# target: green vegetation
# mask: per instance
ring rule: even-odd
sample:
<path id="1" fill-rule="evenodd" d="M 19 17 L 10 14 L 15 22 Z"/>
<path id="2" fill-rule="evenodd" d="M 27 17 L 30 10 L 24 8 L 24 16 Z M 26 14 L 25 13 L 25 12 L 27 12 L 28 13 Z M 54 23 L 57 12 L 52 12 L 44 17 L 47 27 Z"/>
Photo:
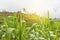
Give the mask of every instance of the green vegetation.
<path id="1" fill-rule="evenodd" d="M 36 15 L 32 14 L 25 14 L 19 13 L 20 16 L 17 17 L 17 15 L 14 11 L 14 15 L 13 13 L 12 16 L 5 17 L 5 16 L 0 17 L 0 40 L 60 40 L 60 22 L 57 20 L 50 20 L 50 15 L 48 14 L 50 14 L 48 11 L 47 15 L 48 13 L 47 18 L 43 17 L 40 17 Z M 18 20 L 18 18 L 19 18 L 19 19 Z M 34 18 L 34 19 L 33 20 L 33 18 Z"/>

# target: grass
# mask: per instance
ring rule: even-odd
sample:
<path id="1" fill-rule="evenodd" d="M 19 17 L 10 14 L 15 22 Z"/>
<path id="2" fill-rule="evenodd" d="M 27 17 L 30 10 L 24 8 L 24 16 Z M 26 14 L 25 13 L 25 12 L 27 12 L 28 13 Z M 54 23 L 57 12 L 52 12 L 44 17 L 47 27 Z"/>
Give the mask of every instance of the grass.
<path id="1" fill-rule="evenodd" d="M 45 17 L 44 21 L 46 22 L 43 22 L 43 20 L 40 20 L 40 23 L 33 23 L 32 25 L 28 26 L 27 27 L 27 23 L 23 18 L 23 16 L 20 12 L 20 21 L 18 22 L 19 19 L 17 17 L 15 11 L 13 15 L 14 16 L 2 17 L 2 19 L 3 19 L 1 24 L 0 27 L 0 40 L 60 40 L 59 37 L 60 39 L 60 33 L 59 35 L 60 31 L 60 24 L 59 26 L 60 23 L 60 22 L 59 22 L 56 20 L 51 21 L 50 18 L 49 12 L 48 11 L 47 19 L 47 21 Z"/>

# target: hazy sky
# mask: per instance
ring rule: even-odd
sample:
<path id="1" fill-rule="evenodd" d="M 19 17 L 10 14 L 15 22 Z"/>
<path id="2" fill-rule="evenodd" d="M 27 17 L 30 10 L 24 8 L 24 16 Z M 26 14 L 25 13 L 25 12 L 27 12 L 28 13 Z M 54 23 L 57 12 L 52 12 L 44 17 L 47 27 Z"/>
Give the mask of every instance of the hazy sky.
<path id="1" fill-rule="evenodd" d="M 56 17 L 60 17 L 60 0 L 0 0 L 0 11 L 4 9 L 6 9 L 8 11 L 17 11 L 23 8 L 26 8 L 28 10 L 26 11 L 32 12 L 36 11 L 39 16 L 41 14 L 42 16 L 44 12 L 47 12 L 47 10 L 50 10 L 51 16 L 52 18 Z"/>

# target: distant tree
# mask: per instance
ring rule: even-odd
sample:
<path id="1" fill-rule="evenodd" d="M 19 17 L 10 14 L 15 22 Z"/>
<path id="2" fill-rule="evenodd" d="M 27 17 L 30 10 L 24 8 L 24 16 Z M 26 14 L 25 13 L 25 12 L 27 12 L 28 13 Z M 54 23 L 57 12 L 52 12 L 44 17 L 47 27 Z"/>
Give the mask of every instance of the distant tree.
<path id="1" fill-rule="evenodd" d="M 3 12 L 7 12 L 4 8 L 2 11 Z"/>
<path id="2" fill-rule="evenodd" d="M 54 18 L 54 20 L 57 20 L 57 18 Z"/>
<path id="3" fill-rule="evenodd" d="M 24 7 L 22 10 L 23 13 L 26 13 L 26 9 Z"/>
<path id="4" fill-rule="evenodd" d="M 26 10 L 27 9 L 23 8 L 23 11 L 26 12 Z"/>

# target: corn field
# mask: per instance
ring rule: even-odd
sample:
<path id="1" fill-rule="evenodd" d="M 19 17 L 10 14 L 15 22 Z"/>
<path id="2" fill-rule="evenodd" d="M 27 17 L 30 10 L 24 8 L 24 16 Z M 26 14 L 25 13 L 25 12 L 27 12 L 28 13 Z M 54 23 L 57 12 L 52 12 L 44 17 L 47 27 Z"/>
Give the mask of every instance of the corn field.
<path id="1" fill-rule="evenodd" d="M 33 21 L 31 20 L 31 21 L 29 20 L 28 21 L 30 21 L 30 23 L 26 21 L 27 20 L 27 17 L 25 21 L 23 17 L 24 15 L 21 14 L 21 13 L 19 13 L 20 16 L 19 16 L 19 19 L 18 18 L 15 12 L 14 13 L 12 16 L 4 17 L 2 16 L 0 17 L 0 21 L 2 21 L 0 22 L 0 40 L 60 40 L 60 21 L 57 20 L 50 20 L 50 13 L 49 12 L 47 13 L 47 18 L 42 18 L 42 19 L 39 18 L 39 23 L 36 22 L 36 24 L 34 20 Z M 29 23 L 30 25 L 28 25 Z M 19 20 L 19 21 L 18 21 Z M 34 21 L 34 22 L 33 21 Z M 2 23 L 1 23 L 2 22 Z M 27 25 L 28 25 L 28 26 Z"/>

